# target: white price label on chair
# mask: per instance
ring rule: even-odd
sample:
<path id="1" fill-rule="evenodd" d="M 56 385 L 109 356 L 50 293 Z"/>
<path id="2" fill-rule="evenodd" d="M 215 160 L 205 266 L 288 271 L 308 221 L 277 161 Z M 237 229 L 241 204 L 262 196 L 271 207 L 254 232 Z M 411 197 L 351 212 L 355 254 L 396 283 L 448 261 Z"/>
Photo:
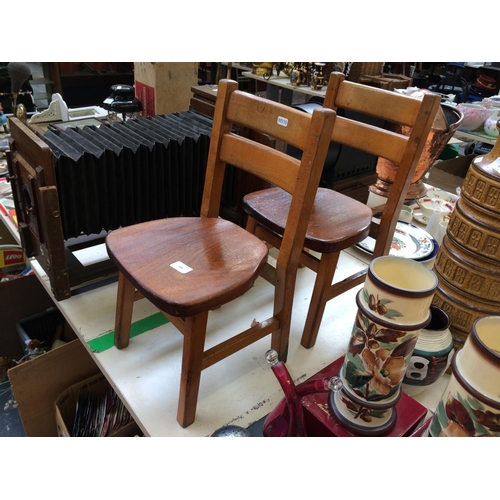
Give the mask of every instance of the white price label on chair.
<path id="1" fill-rule="evenodd" d="M 284 127 L 287 127 L 288 123 L 288 119 L 284 117 L 278 116 L 277 121 L 278 125 L 280 125 Z"/>
<path id="2" fill-rule="evenodd" d="M 170 264 L 171 267 L 180 272 L 183 274 L 185 274 L 192 271 L 193 269 L 188 266 L 180 261 Z"/>

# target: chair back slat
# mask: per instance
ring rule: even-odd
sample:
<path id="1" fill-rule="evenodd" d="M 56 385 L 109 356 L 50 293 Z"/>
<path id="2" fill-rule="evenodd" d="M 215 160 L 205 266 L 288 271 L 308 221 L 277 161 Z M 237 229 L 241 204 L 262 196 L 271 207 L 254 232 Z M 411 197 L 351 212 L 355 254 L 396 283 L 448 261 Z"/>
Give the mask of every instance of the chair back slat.
<path id="1" fill-rule="evenodd" d="M 308 117 L 300 110 L 277 102 L 265 99 L 240 91 L 236 91 L 232 93 L 227 110 L 227 120 L 237 125 L 261 132 L 303 150 L 305 145 L 309 123 Z"/>
<path id="2" fill-rule="evenodd" d="M 293 193 L 300 165 L 300 161 L 275 149 L 251 141 L 246 138 L 233 134 L 226 134 L 223 139 L 220 156 L 222 161 L 251 173 L 272 184 L 279 185 L 289 193 Z M 269 168 L 268 165 L 273 165 L 273 168 Z"/>
<path id="3" fill-rule="evenodd" d="M 409 99 L 404 95 L 395 92 L 377 88 L 349 81 L 345 81 L 340 86 L 334 102 L 334 106 L 327 106 L 333 109 L 336 107 L 349 109 L 364 114 L 381 118 L 391 122 L 412 126 L 416 121 L 420 111 L 420 103 L 414 99 Z M 330 89 L 328 87 L 327 92 L 328 95 Z M 327 101 L 325 95 L 325 107 Z M 335 84 L 331 82 L 332 87 Z"/>
<path id="4" fill-rule="evenodd" d="M 365 123 L 352 120 L 339 116 L 336 118 L 336 125 L 332 133 L 332 141 L 347 146 L 399 163 L 402 159 L 409 138 L 388 130 L 383 129 Z"/>

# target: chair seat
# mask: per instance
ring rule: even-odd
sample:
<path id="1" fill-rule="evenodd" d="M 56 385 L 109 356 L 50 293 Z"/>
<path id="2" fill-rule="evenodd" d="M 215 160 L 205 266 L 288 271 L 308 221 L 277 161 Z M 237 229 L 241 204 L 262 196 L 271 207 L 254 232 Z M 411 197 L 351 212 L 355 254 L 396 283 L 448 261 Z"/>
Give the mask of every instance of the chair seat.
<path id="1" fill-rule="evenodd" d="M 308 249 L 322 253 L 336 253 L 365 239 L 368 235 L 372 218 L 372 212 L 370 208 L 356 200 L 328 188 L 318 188 L 306 235 L 306 241 L 304 245 Z M 289 194 L 280 188 L 271 188 L 249 194 L 244 197 L 243 205 L 244 211 L 258 222 L 282 236 L 288 214 L 291 198 Z"/>
<path id="2" fill-rule="evenodd" d="M 183 217 L 156 220 L 122 228 L 107 235 L 106 244 L 109 255 L 129 281 L 160 309 L 174 316 L 191 316 L 228 302 L 241 295 L 250 289 L 267 259 L 268 249 L 263 242 L 234 223 L 217 218 Z M 158 252 L 159 247 L 164 251 Z M 181 272 L 189 268 L 188 272 Z"/>

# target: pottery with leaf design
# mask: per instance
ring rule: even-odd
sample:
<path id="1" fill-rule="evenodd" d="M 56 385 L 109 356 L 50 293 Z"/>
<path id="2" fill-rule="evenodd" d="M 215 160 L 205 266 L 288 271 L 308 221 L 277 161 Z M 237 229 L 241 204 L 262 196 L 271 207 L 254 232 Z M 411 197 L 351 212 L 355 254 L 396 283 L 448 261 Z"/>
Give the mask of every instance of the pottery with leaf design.
<path id="1" fill-rule="evenodd" d="M 396 424 L 397 416 L 394 408 L 401 396 L 401 388 L 408 364 L 416 344 L 420 330 L 428 324 L 431 318 L 430 305 L 437 286 L 437 278 L 431 270 L 418 262 L 400 257 L 384 256 L 371 260 L 364 287 L 356 294 L 357 312 L 345 358 L 339 373 L 343 389 L 330 395 L 328 402 L 333 415 L 345 428 L 357 435 L 370 436 L 380 436 L 388 434 Z"/>
<path id="2" fill-rule="evenodd" d="M 364 306 L 374 314 L 382 319 L 398 324 L 422 325 L 430 320 L 430 313 L 429 309 L 438 282 L 435 274 L 418 262 L 401 257 L 385 256 L 371 260 L 361 298 Z"/>
<path id="3" fill-rule="evenodd" d="M 452 375 L 439 403 L 428 429 L 428 435 L 432 437 L 500 437 L 500 316 L 486 316 L 476 320 L 463 348 L 454 355 L 452 363 Z"/>

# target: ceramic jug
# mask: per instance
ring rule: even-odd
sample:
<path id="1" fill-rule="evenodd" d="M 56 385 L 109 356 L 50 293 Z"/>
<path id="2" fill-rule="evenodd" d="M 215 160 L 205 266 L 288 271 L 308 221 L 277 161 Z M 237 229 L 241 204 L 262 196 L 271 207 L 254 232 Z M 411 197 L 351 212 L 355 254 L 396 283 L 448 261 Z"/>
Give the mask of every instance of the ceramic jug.
<path id="1" fill-rule="evenodd" d="M 440 226 L 441 223 L 444 219 L 446 212 L 442 211 L 440 206 L 439 200 L 435 200 L 433 203 L 434 210 L 426 227 L 425 230 L 439 242 L 440 244 L 439 237 L 442 241 L 442 237 L 440 238 L 441 229 Z"/>
<path id="2" fill-rule="evenodd" d="M 449 328 L 450 324 L 450 319 L 447 313 L 443 310 L 435 305 L 430 305 L 431 319 L 429 324 L 421 330 L 419 335 L 404 378 L 402 388 L 408 395 L 413 396 L 425 390 L 431 386 L 443 375 L 450 365 L 454 350 L 454 345 L 452 335 Z"/>
<path id="3" fill-rule="evenodd" d="M 497 127 L 497 123 L 500 118 L 500 108 L 494 108 L 494 110 L 486 120 L 483 126 L 485 133 L 490 136 L 495 137 L 499 137 L 499 132 Z"/>
<path id="4" fill-rule="evenodd" d="M 330 409 L 337 421 L 354 434 L 362 436 L 384 436 L 396 425 L 397 413 L 394 409 L 401 395 L 401 386 L 421 329 L 426 327 L 431 320 L 430 306 L 438 283 L 434 273 L 418 262 L 400 257 L 383 256 L 371 260 L 363 288 L 357 292 L 356 301 L 358 308 L 345 358 L 339 373 L 342 384 L 341 390 L 330 394 L 328 401 Z"/>

